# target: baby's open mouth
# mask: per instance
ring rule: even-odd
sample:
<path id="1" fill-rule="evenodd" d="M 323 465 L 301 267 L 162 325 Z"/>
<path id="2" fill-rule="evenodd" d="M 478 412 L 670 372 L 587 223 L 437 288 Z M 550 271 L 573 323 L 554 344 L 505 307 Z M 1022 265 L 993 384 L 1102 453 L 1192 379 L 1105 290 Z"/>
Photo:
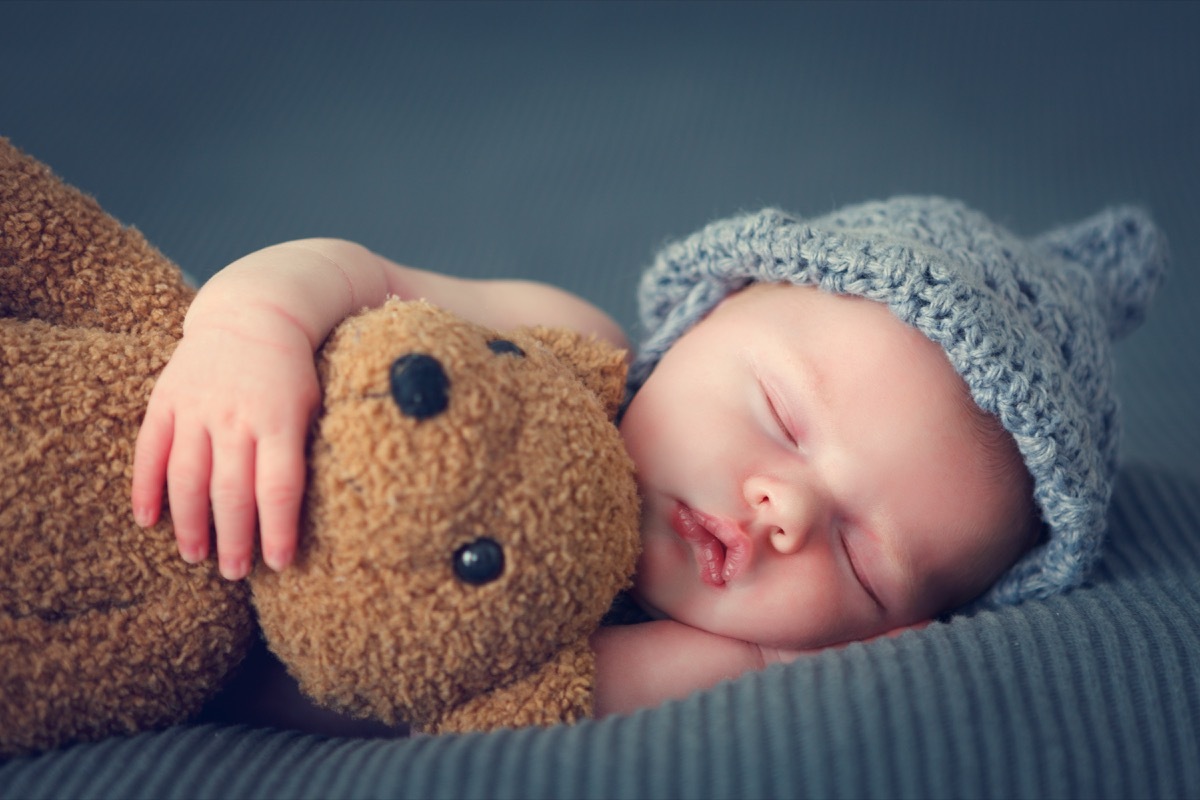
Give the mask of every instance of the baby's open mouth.
<path id="1" fill-rule="evenodd" d="M 748 542 L 740 530 L 718 518 L 698 512 L 681 503 L 676 503 L 671 516 L 671 524 L 676 533 L 693 548 L 699 570 L 699 576 L 704 583 L 716 587 L 723 586 L 735 577 L 744 559 Z"/>

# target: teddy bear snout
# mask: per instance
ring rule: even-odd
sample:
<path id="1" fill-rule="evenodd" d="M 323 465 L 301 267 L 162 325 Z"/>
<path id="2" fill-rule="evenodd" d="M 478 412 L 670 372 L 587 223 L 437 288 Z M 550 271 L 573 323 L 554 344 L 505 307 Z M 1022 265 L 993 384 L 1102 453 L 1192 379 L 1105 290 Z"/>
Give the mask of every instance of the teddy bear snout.
<path id="1" fill-rule="evenodd" d="M 390 370 L 390 388 L 392 396 L 403 414 L 419 421 L 439 415 L 448 408 L 450 382 L 440 362 L 431 355 L 420 353 L 410 353 L 394 360 Z"/>

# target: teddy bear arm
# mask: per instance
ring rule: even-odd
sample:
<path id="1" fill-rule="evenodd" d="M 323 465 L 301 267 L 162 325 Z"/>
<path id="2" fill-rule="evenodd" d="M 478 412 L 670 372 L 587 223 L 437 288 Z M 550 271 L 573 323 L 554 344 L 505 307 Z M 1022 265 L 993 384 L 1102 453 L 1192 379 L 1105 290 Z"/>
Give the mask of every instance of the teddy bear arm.
<path id="1" fill-rule="evenodd" d="M 504 727 L 548 726 L 566 722 L 574 722 L 591 715 L 593 707 L 595 660 L 587 639 L 562 649 L 536 672 L 484 694 L 476 696 L 448 712 L 427 729 L 432 733 L 446 733 L 496 729 Z"/>
<path id="2" fill-rule="evenodd" d="M 221 580 L 212 563 L 190 567 L 178 557 L 168 520 L 146 530 L 135 525 L 129 505 L 132 452 L 151 377 L 164 361 L 168 337 L 109 333 L 92 328 L 56 326 L 43 321 L 3 318 L 0 327 L 0 758 L 174 723 L 194 712 L 231 672 L 249 645 L 254 624 L 244 586 Z"/>
<path id="3" fill-rule="evenodd" d="M 145 594 L 124 605 L 98 603 L 88 608 L 72 607 L 61 613 L 53 610 L 18 618 L 0 614 L 0 759 L 59 747 L 65 744 L 165 727 L 188 719 L 230 677 L 250 644 L 253 628 L 243 600 L 211 591 L 206 595 L 191 592 L 180 582 L 153 576 L 141 581 Z M 200 605 L 211 598 L 216 600 L 212 606 Z"/>

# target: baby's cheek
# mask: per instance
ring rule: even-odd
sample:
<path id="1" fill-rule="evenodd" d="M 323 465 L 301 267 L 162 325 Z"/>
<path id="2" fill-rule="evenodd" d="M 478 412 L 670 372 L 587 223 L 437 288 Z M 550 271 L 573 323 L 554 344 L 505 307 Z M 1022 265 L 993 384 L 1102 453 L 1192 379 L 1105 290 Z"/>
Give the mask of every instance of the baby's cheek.
<path id="1" fill-rule="evenodd" d="M 643 532 L 642 541 L 643 549 L 637 565 L 635 577 L 635 592 L 641 597 L 668 616 L 674 616 L 673 610 L 683 601 L 687 583 L 687 576 L 692 569 L 687 552 L 660 532 Z"/>

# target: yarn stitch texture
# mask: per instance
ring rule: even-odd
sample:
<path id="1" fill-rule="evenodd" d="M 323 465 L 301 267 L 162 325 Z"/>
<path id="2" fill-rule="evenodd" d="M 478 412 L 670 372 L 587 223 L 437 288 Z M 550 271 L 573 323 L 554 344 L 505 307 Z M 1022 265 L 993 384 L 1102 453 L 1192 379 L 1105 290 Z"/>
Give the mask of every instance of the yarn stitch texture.
<path id="1" fill-rule="evenodd" d="M 629 374 L 630 395 L 642 385 L 667 349 L 724 298 L 753 282 L 789 282 L 885 303 L 897 317 L 942 347 L 981 409 L 997 416 L 1014 439 L 1034 482 L 1034 497 L 1048 535 L 979 599 L 981 605 L 1002 605 L 1051 595 L 1083 583 L 1100 552 L 1118 457 L 1119 419 L 1110 343 L 1138 327 L 1166 270 L 1168 252 L 1165 238 L 1144 210 L 1126 206 L 1107 209 L 1086 220 L 1025 240 L 959 202 L 937 197 L 900 197 L 851 206 L 809 221 L 772 208 L 711 223 L 693 235 L 665 247 L 642 277 L 637 298 L 646 335 Z"/>

